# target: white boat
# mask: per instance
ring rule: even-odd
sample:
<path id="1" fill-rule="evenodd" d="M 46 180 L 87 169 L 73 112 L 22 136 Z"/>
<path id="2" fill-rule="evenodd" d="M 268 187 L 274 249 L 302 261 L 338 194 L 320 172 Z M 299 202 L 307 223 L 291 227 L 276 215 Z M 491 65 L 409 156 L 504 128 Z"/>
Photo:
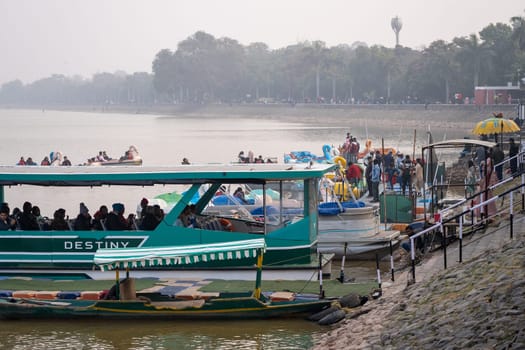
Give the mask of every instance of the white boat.
<path id="1" fill-rule="evenodd" d="M 335 204 L 331 205 L 340 210 L 324 211 L 320 211 L 319 220 L 318 252 L 323 253 L 332 253 L 340 257 L 345 256 L 353 259 L 364 260 L 375 259 L 376 253 L 381 258 L 390 253 L 391 249 L 396 249 L 400 243 L 400 231 L 396 230 L 386 230 L 381 228 L 377 208 L 370 206 L 351 207 L 345 203 L 329 202 Z M 324 207 L 321 203 L 320 208 Z M 348 202 L 353 204 L 356 202 Z"/>
<path id="2" fill-rule="evenodd" d="M 91 158 L 87 161 L 86 165 L 93 166 L 138 166 L 142 165 L 143 161 L 137 150 L 135 146 L 131 145 L 122 157 L 114 159 L 110 158 L 111 159 L 104 158 L 100 156 Z"/>

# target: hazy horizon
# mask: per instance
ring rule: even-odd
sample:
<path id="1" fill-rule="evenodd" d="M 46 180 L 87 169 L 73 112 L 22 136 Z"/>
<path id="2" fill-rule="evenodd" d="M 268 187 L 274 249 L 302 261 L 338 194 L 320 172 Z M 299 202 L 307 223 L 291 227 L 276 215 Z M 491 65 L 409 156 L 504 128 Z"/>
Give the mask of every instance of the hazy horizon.
<path id="1" fill-rule="evenodd" d="M 410 0 L 388 1 L 384 0 L 361 3 L 339 0 L 329 0 L 322 3 L 293 0 L 283 1 L 269 0 L 265 2 L 195 0 L 191 2 L 160 0 L 153 1 L 129 0 L 45 0 L 3 0 L 0 4 L 0 43 L 3 50 L 3 63 L 0 67 L 0 84 L 16 79 L 28 83 L 54 74 L 79 75 L 88 78 L 97 73 L 121 70 L 130 73 L 142 71 L 151 72 L 151 64 L 156 54 L 163 49 L 175 50 L 179 42 L 200 30 L 219 38 L 228 37 L 246 45 L 255 42 L 265 42 L 272 50 L 307 40 L 311 41 L 320 40 L 331 46 L 359 41 L 391 47 L 395 46 L 395 37 L 390 25 L 391 18 L 399 16 L 404 24 L 400 36 L 400 45 L 420 49 L 438 39 L 449 41 L 455 37 L 477 33 L 488 24 L 501 22 L 509 25 L 511 16 L 525 16 L 523 1 L 506 0 L 495 3 L 489 2 L 444 0 L 437 2 Z"/>

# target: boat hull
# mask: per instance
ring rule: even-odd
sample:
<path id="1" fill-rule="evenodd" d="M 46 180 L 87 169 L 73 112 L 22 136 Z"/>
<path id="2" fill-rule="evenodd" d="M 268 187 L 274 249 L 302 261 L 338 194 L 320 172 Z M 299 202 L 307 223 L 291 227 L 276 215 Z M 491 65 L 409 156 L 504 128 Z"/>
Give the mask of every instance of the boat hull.
<path id="1" fill-rule="evenodd" d="M 380 258 L 390 254 L 391 248 L 396 250 L 400 243 L 398 238 L 401 232 L 394 230 L 384 230 L 380 228 L 379 218 L 375 213 L 375 209 L 371 207 L 364 207 L 360 208 L 348 208 L 343 212 L 336 215 L 332 215 L 320 216 L 319 221 L 318 252 L 325 254 L 332 253 L 337 257 L 345 256 L 353 259 L 364 260 L 375 259 L 377 254 Z"/>
<path id="2" fill-rule="evenodd" d="M 264 302 L 252 297 L 228 297 L 208 300 L 201 303 L 175 302 L 161 302 L 138 300 L 128 300 L 124 301 L 112 300 L 89 301 L 85 300 L 35 300 L 15 298 L 0 298 L 0 318 L 5 319 L 117 319 L 127 320 L 140 318 L 145 319 L 247 319 L 262 319 L 284 317 L 302 317 L 319 311 L 331 305 L 329 300 L 274 302 Z"/>
<path id="3" fill-rule="evenodd" d="M 98 161 L 89 163 L 88 165 L 91 166 L 138 166 L 142 165 L 143 161 L 142 158 L 138 157 L 140 158 L 130 159 L 126 159 L 122 160 L 114 159 L 102 162 Z"/>

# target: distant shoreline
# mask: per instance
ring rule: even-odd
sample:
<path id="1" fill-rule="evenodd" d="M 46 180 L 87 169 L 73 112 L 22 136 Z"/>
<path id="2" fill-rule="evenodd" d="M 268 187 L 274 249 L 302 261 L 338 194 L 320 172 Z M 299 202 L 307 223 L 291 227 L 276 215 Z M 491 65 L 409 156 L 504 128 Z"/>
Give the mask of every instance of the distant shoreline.
<path id="1" fill-rule="evenodd" d="M 101 113 L 116 113 L 188 116 L 197 115 L 201 117 L 226 116 L 234 117 L 239 116 L 249 116 L 267 118 L 284 117 L 295 118 L 293 117 L 327 119 L 343 117 L 354 119 L 355 118 L 388 119 L 400 117 L 404 119 L 425 119 L 431 122 L 434 117 L 439 116 L 441 121 L 447 120 L 471 122 L 477 121 L 481 118 L 490 117 L 495 112 L 502 112 L 506 118 L 514 118 L 517 110 L 516 105 L 488 105 L 484 106 L 468 105 L 454 105 L 430 104 L 426 106 L 422 104 L 360 105 L 300 104 L 280 104 L 211 104 L 205 105 L 183 104 L 146 106 L 124 105 L 92 106 L 63 105 L 35 106 L 0 106 L 1 109 L 23 109 L 71 111 Z"/>
<path id="2" fill-rule="evenodd" d="M 515 119 L 517 115 L 517 105 L 489 105 L 485 106 L 467 105 L 449 105 L 433 104 L 426 106 L 422 104 L 390 105 L 356 105 L 284 104 L 220 104 L 198 105 L 185 104 L 144 106 L 122 105 L 96 106 L 75 106 L 57 105 L 41 107 L 1 106 L 4 110 L 13 109 L 24 109 L 48 111 L 59 111 L 107 114 L 152 115 L 171 118 L 198 118 L 202 120 L 217 118 L 239 119 L 243 118 L 285 121 L 291 123 L 313 125 L 322 125 L 329 128 L 348 128 L 347 131 L 357 129 L 358 135 L 371 135 L 370 139 L 379 140 L 394 129 L 417 130 L 420 136 L 430 129 L 436 139 L 472 137 L 471 131 L 476 123 L 491 116 L 495 113 L 502 112 L 505 118 Z"/>

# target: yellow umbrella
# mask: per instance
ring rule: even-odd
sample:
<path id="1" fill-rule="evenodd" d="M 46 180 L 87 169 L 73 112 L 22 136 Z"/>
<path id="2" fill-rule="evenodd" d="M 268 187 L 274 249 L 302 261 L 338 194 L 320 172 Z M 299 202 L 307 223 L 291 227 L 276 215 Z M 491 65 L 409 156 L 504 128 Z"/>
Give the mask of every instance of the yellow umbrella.
<path id="1" fill-rule="evenodd" d="M 500 118 L 498 117 L 492 117 L 494 118 L 489 118 L 480 122 L 479 121 L 471 133 L 478 135 L 484 135 L 500 133 L 509 133 L 516 132 L 520 131 L 520 128 L 513 120 Z"/>
<path id="2" fill-rule="evenodd" d="M 472 131 L 473 134 L 480 135 L 500 134 L 507 133 L 519 132 L 520 128 L 513 120 L 509 119 L 504 119 L 501 114 L 497 114 L 499 115 L 484 120 L 478 123 Z"/>

